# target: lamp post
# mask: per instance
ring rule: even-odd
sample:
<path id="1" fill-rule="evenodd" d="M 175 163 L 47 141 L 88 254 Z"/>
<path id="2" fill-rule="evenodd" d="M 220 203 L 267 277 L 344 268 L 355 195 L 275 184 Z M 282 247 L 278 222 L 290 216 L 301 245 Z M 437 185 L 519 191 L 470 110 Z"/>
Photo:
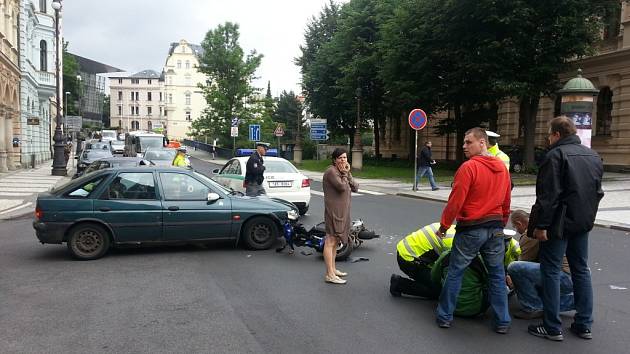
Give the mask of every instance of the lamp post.
<path id="1" fill-rule="evenodd" d="M 67 171 L 66 162 L 64 154 L 64 139 L 62 133 L 62 121 L 60 109 L 61 105 L 60 104 L 61 97 L 60 92 L 60 55 L 61 53 L 59 43 L 60 38 L 59 25 L 60 12 L 62 7 L 61 0 L 54 0 L 52 3 L 52 7 L 55 11 L 55 30 L 56 52 L 56 124 L 53 139 L 54 143 L 53 158 L 52 175 L 59 176 L 67 176 Z"/>
<path id="2" fill-rule="evenodd" d="M 362 170 L 362 163 L 363 151 L 361 141 L 361 134 L 360 130 L 361 122 L 361 110 L 360 112 L 362 91 L 359 86 L 356 90 L 357 108 L 357 115 L 355 128 L 354 141 L 352 151 L 352 168 L 356 170 Z"/>

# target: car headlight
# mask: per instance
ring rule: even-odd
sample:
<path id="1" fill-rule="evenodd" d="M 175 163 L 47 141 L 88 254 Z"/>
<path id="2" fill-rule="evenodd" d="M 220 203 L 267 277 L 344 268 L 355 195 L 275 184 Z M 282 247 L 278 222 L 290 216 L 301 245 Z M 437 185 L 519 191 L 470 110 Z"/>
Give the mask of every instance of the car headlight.
<path id="1" fill-rule="evenodd" d="M 299 213 L 297 211 L 293 210 L 289 210 L 287 213 L 287 216 L 289 220 L 297 220 L 299 217 Z"/>

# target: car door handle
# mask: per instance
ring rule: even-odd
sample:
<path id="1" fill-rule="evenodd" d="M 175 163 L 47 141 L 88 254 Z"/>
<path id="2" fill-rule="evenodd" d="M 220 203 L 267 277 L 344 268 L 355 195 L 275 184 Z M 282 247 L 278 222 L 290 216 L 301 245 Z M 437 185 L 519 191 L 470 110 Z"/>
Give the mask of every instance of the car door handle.
<path id="1" fill-rule="evenodd" d="M 107 207 L 103 207 L 99 208 L 99 211 L 106 212 L 112 211 L 111 210 L 111 208 Z"/>
<path id="2" fill-rule="evenodd" d="M 180 208 L 177 206 L 169 206 L 168 209 L 170 211 L 178 211 Z"/>

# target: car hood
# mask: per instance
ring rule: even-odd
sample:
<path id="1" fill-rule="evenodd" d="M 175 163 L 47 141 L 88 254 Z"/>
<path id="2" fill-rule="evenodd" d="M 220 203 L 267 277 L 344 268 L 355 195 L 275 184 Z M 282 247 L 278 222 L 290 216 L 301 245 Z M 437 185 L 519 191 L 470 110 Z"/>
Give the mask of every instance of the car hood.
<path id="1" fill-rule="evenodd" d="M 233 196 L 232 198 L 233 208 L 242 209 L 249 209 L 258 210 L 262 209 L 267 210 L 280 210 L 284 211 L 293 210 L 297 211 L 298 210 L 295 205 L 291 203 L 281 199 L 276 198 L 272 198 L 265 196 L 254 197 L 242 196 Z"/>

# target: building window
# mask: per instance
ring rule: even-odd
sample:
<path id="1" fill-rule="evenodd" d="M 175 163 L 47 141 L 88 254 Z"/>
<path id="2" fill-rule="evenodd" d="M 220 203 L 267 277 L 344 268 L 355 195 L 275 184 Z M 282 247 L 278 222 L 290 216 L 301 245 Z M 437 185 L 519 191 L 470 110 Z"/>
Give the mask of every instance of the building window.
<path id="1" fill-rule="evenodd" d="M 139 106 L 135 106 L 135 114 L 138 115 L 139 115 Z"/>
<path id="2" fill-rule="evenodd" d="M 169 116 L 167 114 L 168 112 L 165 108 L 164 113 L 164 117 L 165 117 Z"/>
<path id="3" fill-rule="evenodd" d="M 123 83 L 123 79 L 121 78 L 119 78 L 118 81 L 119 84 L 122 84 Z"/>
<path id="4" fill-rule="evenodd" d="M 147 92 L 147 101 L 152 101 L 152 94 L 151 92 Z"/>
<path id="5" fill-rule="evenodd" d="M 148 79 L 147 82 L 148 85 L 151 85 L 152 84 L 152 80 L 150 79 Z"/>
<path id="6" fill-rule="evenodd" d="M 163 107 L 160 106 L 159 109 L 159 113 L 160 117 L 163 116 Z"/>
<path id="7" fill-rule="evenodd" d="M 162 102 L 163 100 L 163 93 L 161 92 L 159 92 L 159 101 Z"/>
<path id="8" fill-rule="evenodd" d="M 192 85 L 191 76 L 190 74 L 186 74 L 185 77 L 185 82 L 186 86 L 190 86 Z"/>
<path id="9" fill-rule="evenodd" d="M 118 106 L 118 115 L 121 116 L 122 116 L 122 106 Z"/>
<path id="10" fill-rule="evenodd" d="M 150 106 L 148 107 L 147 108 L 147 115 L 150 116 L 152 115 L 152 107 Z"/>
<path id="11" fill-rule="evenodd" d="M 186 69 L 190 69 L 190 61 L 186 60 L 185 65 L 185 67 Z"/>
<path id="12" fill-rule="evenodd" d="M 186 121 L 190 121 L 192 120 L 191 117 L 191 113 L 190 111 L 186 111 L 185 113 L 185 117 Z"/>
<path id="13" fill-rule="evenodd" d="M 46 0 L 40 0 L 39 3 L 40 12 L 45 13 L 47 12 Z"/>
<path id="14" fill-rule="evenodd" d="M 132 120 L 132 130 L 139 130 L 139 122 L 134 120 L 133 122 Z"/>
<path id="15" fill-rule="evenodd" d="M 139 92 L 136 91 L 135 94 L 135 100 L 138 101 L 139 101 Z"/>
<path id="16" fill-rule="evenodd" d="M 131 83 L 134 84 L 139 84 L 139 79 L 131 79 Z"/>
<path id="17" fill-rule="evenodd" d="M 173 103 L 173 95 L 169 93 L 168 96 L 168 103 L 171 104 Z"/>
<path id="18" fill-rule="evenodd" d="M 119 120 L 118 125 L 118 127 L 122 127 L 122 120 Z"/>
<path id="19" fill-rule="evenodd" d="M 600 91 L 597 100 L 597 110 L 596 133 L 597 136 L 611 136 L 612 116 L 613 103 L 612 100 L 613 94 L 609 87 L 603 87 Z"/>
<path id="20" fill-rule="evenodd" d="M 123 96 L 123 92 L 122 91 L 118 91 L 118 100 L 121 101 L 122 101 Z"/>
<path id="21" fill-rule="evenodd" d="M 147 123 L 147 130 L 152 131 L 153 127 L 152 128 L 152 123 L 153 122 L 149 121 Z"/>
<path id="22" fill-rule="evenodd" d="M 177 68 L 180 69 L 181 69 L 181 63 L 182 65 L 181 60 L 178 60 L 177 63 Z"/>
<path id="23" fill-rule="evenodd" d="M 186 105 L 190 105 L 191 103 L 191 94 L 187 92 L 185 95 L 185 103 Z"/>
<path id="24" fill-rule="evenodd" d="M 41 40 L 40 43 L 40 71 L 47 71 L 47 43 L 45 40 Z"/>
<path id="25" fill-rule="evenodd" d="M 168 79 L 168 85 L 173 85 L 173 80 L 172 76 L 169 76 Z"/>
<path id="26" fill-rule="evenodd" d="M 135 92 L 130 92 L 131 97 L 131 101 L 133 101 L 135 96 L 134 93 Z"/>

